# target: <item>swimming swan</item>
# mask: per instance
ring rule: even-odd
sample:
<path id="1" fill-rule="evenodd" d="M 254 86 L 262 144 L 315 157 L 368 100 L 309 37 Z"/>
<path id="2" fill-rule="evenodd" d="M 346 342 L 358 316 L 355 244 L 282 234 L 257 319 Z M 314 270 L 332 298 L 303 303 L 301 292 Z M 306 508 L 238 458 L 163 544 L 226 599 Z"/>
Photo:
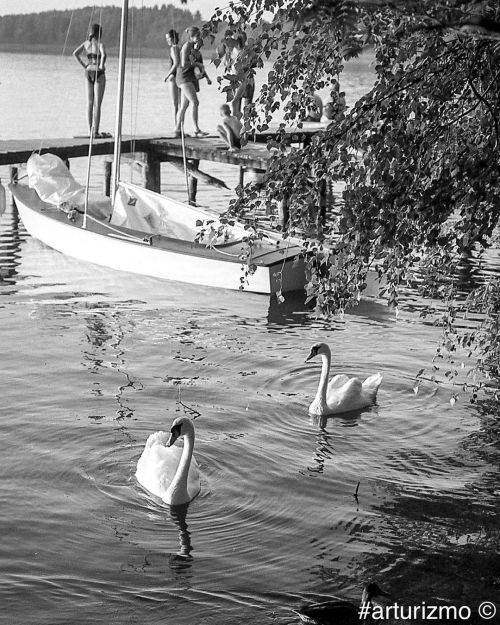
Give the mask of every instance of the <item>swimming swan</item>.
<path id="1" fill-rule="evenodd" d="M 200 479 L 198 465 L 193 455 L 195 432 L 192 420 L 185 417 L 181 417 L 174 420 L 170 432 L 158 431 L 149 436 L 142 454 L 137 463 L 136 477 L 140 484 L 150 492 L 160 498 L 167 504 L 174 506 L 184 504 L 192 500 L 200 491 Z M 180 437 L 184 437 L 184 444 L 182 448 L 173 444 Z"/>
<path id="2" fill-rule="evenodd" d="M 350 602 L 341 600 L 330 600 L 324 602 L 308 604 L 297 610 L 293 610 L 300 618 L 304 622 L 310 625 L 351 625 L 364 622 L 359 618 L 359 607 Z M 362 596 L 362 604 L 368 603 L 371 608 L 386 606 L 392 604 L 392 598 L 375 583 L 370 583 L 365 585 Z"/>
<path id="3" fill-rule="evenodd" d="M 376 400 L 377 392 L 382 380 L 382 375 L 378 373 L 368 377 L 363 383 L 357 378 L 349 378 L 343 374 L 334 376 L 327 385 L 331 362 L 331 350 L 325 343 L 316 343 L 312 347 L 306 362 L 318 355 L 322 357 L 322 367 L 319 385 L 316 395 L 309 408 L 309 413 L 315 415 L 331 415 L 360 409 L 373 404 Z"/>

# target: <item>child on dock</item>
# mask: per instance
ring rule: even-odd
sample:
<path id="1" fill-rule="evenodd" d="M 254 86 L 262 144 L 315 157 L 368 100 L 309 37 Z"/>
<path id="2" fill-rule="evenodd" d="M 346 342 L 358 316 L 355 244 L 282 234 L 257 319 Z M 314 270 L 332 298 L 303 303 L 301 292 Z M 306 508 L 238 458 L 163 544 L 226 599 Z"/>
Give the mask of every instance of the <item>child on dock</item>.
<path id="1" fill-rule="evenodd" d="M 223 104 L 220 108 L 221 117 L 223 121 L 223 123 L 217 126 L 217 130 L 222 139 L 225 141 L 228 146 L 229 151 L 233 152 L 236 150 L 241 148 L 241 141 L 240 136 L 242 125 L 238 118 L 231 114 L 231 110 L 228 104 Z"/>

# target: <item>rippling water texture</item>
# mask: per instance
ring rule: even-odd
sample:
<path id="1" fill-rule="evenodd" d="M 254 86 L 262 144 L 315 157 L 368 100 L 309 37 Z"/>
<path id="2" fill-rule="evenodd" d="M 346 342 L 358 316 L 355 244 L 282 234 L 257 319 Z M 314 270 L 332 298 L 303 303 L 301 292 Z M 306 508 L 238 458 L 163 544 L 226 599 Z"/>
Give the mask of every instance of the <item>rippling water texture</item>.
<path id="1" fill-rule="evenodd" d="M 290 611 L 303 600 L 336 593 L 357 602 L 363 581 L 374 579 L 408 603 L 435 601 L 472 604 L 499 596 L 498 431 L 495 406 L 448 402 L 453 389 L 424 381 L 417 396 L 413 393 L 414 374 L 432 360 L 439 330 L 417 316 L 423 302 L 409 294 L 398 318 L 379 301 L 365 301 L 343 320 L 327 323 L 316 319 L 299 298 L 289 297 L 284 304 L 253 294 L 206 289 L 123 274 L 67 258 L 29 237 L 11 206 L 0 222 L 0 297 L 2 416 L 0 423 L 0 464 L 3 477 L 0 488 L 0 621 L 10 625 L 47 625 L 73 623 L 138 623 L 178 625 L 284 624 L 295 622 Z M 143 490 L 134 478 L 135 467 L 147 436 L 185 414 L 196 417 L 196 456 L 202 472 L 202 491 L 187 507 L 170 509 Z M 320 423 L 306 412 L 318 384 L 320 362 L 303 363 L 312 342 L 327 341 L 333 350 L 333 371 L 364 376 L 380 370 L 384 377 L 376 406 Z M 14 105 L 8 100 L 14 134 L 29 136 Z M 148 81 L 158 80 L 155 59 L 143 69 Z M 210 202 L 226 201 L 211 190 Z M 28 58 L 5 55 L 13 63 Z M 498 259 L 492 258 L 491 270 L 498 271 Z M 359 86 L 370 81 L 365 72 Z"/>

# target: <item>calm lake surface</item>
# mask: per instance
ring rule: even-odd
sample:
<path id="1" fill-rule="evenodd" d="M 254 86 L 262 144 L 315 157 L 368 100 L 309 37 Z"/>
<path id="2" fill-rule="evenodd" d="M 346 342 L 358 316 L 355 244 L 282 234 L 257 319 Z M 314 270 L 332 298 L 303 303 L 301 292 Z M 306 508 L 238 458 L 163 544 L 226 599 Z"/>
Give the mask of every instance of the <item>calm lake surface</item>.
<path id="1" fill-rule="evenodd" d="M 0 622 L 11 625 L 39 625 L 92 623 L 189 625 L 284 624 L 296 622 L 289 608 L 326 595 L 337 595 L 358 602 L 364 581 L 375 580 L 406 604 L 435 603 L 476 606 L 483 600 L 498 601 L 500 585 L 499 434 L 498 405 L 448 402 L 454 388 L 424 381 L 417 396 L 413 391 L 415 373 L 430 365 L 440 330 L 418 316 L 425 302 L 409 292 L 397 317 L 379 301 L 365 301 L 342 320 L 327 322 L 316 319 L 299 298 L 290 297 L 280 306 L 273 298 L 132 276 L 76 261 L 52 250 L 28 236 L 12 206 L 0 220 L 0 303 L 2 406 L 0 425 Z M 83 78 L 73 58 L 2 53 L 0 136 L 4 139 L 77 135 L 85 132 Z M 174 417 L 197 414 L 195 454 L 202 471 L 202 493 L 184 509 L 169 509 L 144 491 L 134 478 L 136 464 L 149 433 L 169 428 Z M 307 408 L 318 386 L 320 363 L 304 364 L 311 343 L 327 341 L 333 350 L 333 373 L 366 376 L 379 370 L 384 377 L 376 406 L 350 415 L 328 419 L 323 428 L 308 415 Z M 140 67 L 141 93 L 137 115 L 126 103 L 125 132 L 162 134 L 173 130 L 160 59 L 145 59 Z M 351 102 L 371 85 L 372 75 L 365 63 L 354 64 L 344 87 Z M 215 87 L 202 89 L 201 127 L 213 131 L 221 98 Z M 102 129 L 112 131 L 116 59 L 109 59 Z M 200 203 L 223 209 L 233 191 L 223 194 L 200 187 Z M 183 199 L 181 173 L 164 171 L 165 190 Z M 208 165 L 204 167 L 235 186 L 238 170 Z M 478 268 L 464 267 L 464 283 L 482 279 Z M 102 184 L 100 162 L 97 158 L 91 181 L 98 190 Z M 492 253 L 487 271 L 499 272 L 500 259 Z M 84 163 L 74 161 L 72 171 L 83 181 Z M 0 168 L 2 180 L 8 177 L 7 168 Z M 359 481 L 358 501 L 353 496 Z"/>

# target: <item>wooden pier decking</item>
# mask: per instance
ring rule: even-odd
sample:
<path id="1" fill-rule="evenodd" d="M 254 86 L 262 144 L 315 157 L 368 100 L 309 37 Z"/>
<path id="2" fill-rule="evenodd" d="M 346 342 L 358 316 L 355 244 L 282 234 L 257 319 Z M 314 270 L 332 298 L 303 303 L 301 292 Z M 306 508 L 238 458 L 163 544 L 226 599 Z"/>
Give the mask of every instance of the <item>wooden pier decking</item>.
<path id="1" fill-rule="evenodd" d="M 161 185 L 161 162 L 169 162 L 179 168 L 183 168 L 184 152 L 187 159 L 189 203 L 196 204 L 197 183 L 199 179 L 213 185 L 227 188 L 224 182 L 199 170 L 199 161 L 209 161 L 236 166 L 240 168 L 240 184 L 244 184 L 245 172 L 251 172 L 255 181 L 265 172 L 271 155 L 265 144 L 276 135 L 270 131 L 254 136 L 253 140 L 237 151 L 229 151 L 220 137 L 212 135 L 201 138 L 186 136 L 184 142 L 184 150 L 181 138 L 150 136 L 122 136 L 121 155 L 141 154 L 139 159 L 142 163 L 144 187 L 160 193 Z M 0 141 L 0 166 L 11 166 L 11 181 L 17 181 L 18 165 L 26 163 L 34 152 L 55 154 L 67 162 L 72 158 L 87 157 L 89 152 L 89 138 L 85 137 L 14 140 Z M 312 127 L 294 130 L 288 133 L 288 143 L 305 143 L 325 125 L 314 124 Z M 92 156 L 113 156 L 114 140 L 110 138 L 93 139 Z M 104 192 L 109 196 L 111 172 L 111 158 L 104 161 Z M 280 214 L 280 224 L 287 220 L 287 208 L 284 200 L 278 209 Z"/>
<path id="2" fill-rule="evenodd" d="M 228 152 L 221 139 L 214 135 L 202 138 L 185 137 L 186 156 L 191 159 L 206 160 L 265 170 L 269 154 L 263 143 L 250 143 L 238 152 Z M 64 138 L 14 140 L 0 141 L 0 165 L 11 165 L 25 163 L 33 152 L 50 152 L 66 160 L 72 158 L 87 157 L 89 149 L 89 139 L 84 137 Z M 134 137 L 124 136 L 122 140 L 122 154 L 141 152 L 150 153 L 160 160 L 165 161 L 171 156 L 179 158 L 183 156 L 181 139 L 168 137 L 146 136 Z M 114 143 L 112 138 L 94 139 L 92 155 L 113 155 Z"/>

